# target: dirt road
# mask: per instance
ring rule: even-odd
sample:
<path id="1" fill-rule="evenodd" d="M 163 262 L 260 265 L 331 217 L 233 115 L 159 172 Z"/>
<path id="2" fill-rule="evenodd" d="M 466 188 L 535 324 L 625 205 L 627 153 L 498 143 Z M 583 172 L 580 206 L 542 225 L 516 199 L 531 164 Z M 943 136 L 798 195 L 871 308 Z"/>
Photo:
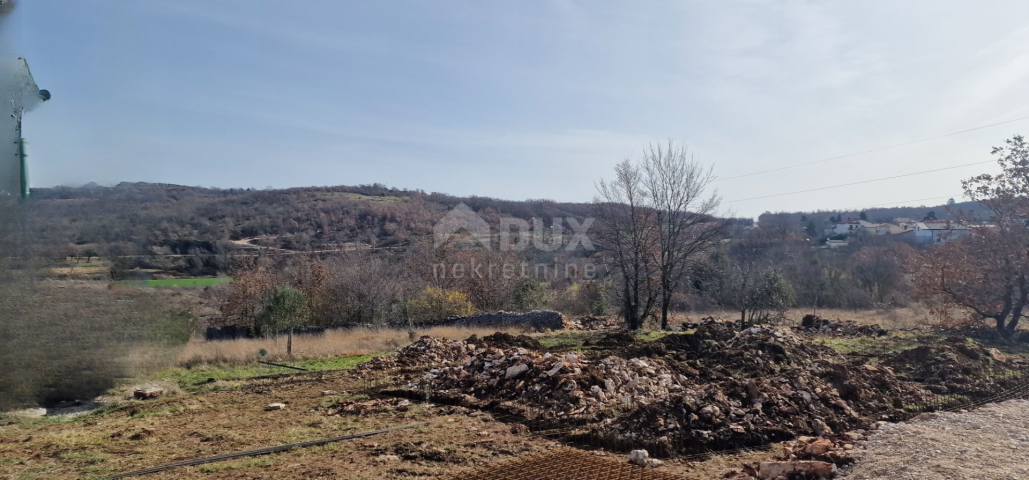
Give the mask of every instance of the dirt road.
<path id="1" fill-rule="evenodd" d="M 1024 453 L 1029 447 L 1029 400 L 1012 400 L 964 413 L 943 413 L 931 418 L 907 423 L 886 425 L 870 437 L 864 448 L 856 451 L 857 463 L 846 469 L 841 477 L 848 480 L 923 479 L 956 479 L 1001 480 L 1029 479 L 1029 464 L 1024 459 Z"/>

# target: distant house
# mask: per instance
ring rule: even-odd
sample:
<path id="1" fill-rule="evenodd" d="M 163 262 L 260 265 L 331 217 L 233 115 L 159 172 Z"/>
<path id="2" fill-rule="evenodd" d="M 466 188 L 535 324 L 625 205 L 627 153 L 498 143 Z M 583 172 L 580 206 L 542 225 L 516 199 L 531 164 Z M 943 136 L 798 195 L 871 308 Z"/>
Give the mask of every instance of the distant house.
<path id="1" fill-rule="evenodd" d="M 921 243 L 941 244 L 967 237 L 970 233 L 970 227 L 956 222 L 948 221 L 925 221 L 914 223 L 914 231 L 915 239 Z"/>
<path id="2" fill-rule="evenodd" d="M 861 221 L 856 221 L 848 219 L 847 221 L 838 223 L 833 227 L 832 232 L 835 235 L 845 235 L 849 234 L 856 233 L 861 230 L 862 226 Z"/>
<path id="3" fill-rule="evenodd" d="M 891 235 L 902 234 L 909 231 L 913 231 L 913 228 L 907 228 L 903 226 L 894 224 L 887 223 L 883 223 L 876 226 L 876 235 Z"/>

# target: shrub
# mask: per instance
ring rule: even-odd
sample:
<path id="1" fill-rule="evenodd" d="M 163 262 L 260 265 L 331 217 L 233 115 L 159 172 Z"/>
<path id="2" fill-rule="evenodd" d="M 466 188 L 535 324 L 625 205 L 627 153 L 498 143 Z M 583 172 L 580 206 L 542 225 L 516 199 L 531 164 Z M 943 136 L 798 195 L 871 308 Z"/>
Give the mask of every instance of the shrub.
<path id="1" fill-rule="evenodd" d="M 411 320 L 418 322 L 446 318 L 452 316 L 464 316 L 474 314 L 474 309 L 466 294 L 452 290 L 446 290 L 436 287 L 426 287 L 415 299 L 411 300 L 408 309 Z"/>

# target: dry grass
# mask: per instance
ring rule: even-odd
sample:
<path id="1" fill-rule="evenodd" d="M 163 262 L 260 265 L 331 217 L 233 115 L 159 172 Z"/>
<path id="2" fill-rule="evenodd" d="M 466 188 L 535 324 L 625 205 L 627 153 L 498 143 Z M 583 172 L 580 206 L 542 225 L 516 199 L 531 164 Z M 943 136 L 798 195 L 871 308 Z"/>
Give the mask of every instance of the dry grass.
<path id="1" fill-rule="evenodd" d="M 810 308 L 801 308 L 790 309 L 787 313 L 787 324 L 799 324 L 804 315 L 814 313 L 823 318 L 845 320 L 852 320 L 862 324 L 878 324 L 888 329 L 905 328 L 911 328 L 927 324 L 928 311 L 920 305 L 913 305 L 905 308 L 852 310 L 846 309 L 820 309 L 816 311 Z M 710 312 L 694 313 L 678 312 L 672 317 L 673 323 L 696 322 L 702 318 L 713 316 L 725 319 L 739 319 L 739 312 L 727 311 L 708 311 Z"/>
<path id="2" fill-rule="evenodd" d="M 364 355 L 395 351 L 412 342 L 407 330 L 379 328 L 355 328 L 349 329 L 330 330 L 321 335 L 295 335 L 293 341 L 293 359 L 309 359 Z M 262 349 L 268 352 L 261 359 L 271 361 L 288 359 L 286 352 L 286 337 L 277 338 L 247 339 L 208 341 L 201 338 L 193 338 L 177 356 L 176 365 L 186 367 L 208 364 L 244 364 L 253 362 Z M 484 336 L 500 331 L 508 333 L 521 333 L 513 329 L 443 327 L 434 327 L 415 331 L 417 337 L 426 335 L 454 339 L 465 339 L 473 335 Z"/>

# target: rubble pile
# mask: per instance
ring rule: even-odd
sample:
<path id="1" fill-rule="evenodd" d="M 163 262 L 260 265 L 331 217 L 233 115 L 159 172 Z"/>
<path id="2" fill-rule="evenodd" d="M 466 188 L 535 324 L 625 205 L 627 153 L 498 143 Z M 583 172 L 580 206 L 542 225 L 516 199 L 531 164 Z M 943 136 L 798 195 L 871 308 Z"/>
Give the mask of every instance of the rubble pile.
<path id="1" fill-rule="evenodd" d="M 889 369 L 852 362 L 830 349 L 803 342 L 786 328 L 754 327 L 738 332 L 721 323 L 701 325 L 693 335 L 668 335 L 659 342 L 632 342 L 630 349 L 645 344 L 662 344 L 671 355 L 633 358 L 615 355 L 588 357 L 572 353 L 561 357 L 524 348 L 477 347 L 466 362 L 433 368 L 410 387 L 474 403 L 509 402 L 509 407 L 542 425 L 583 426 L 598 435 L 629 442 L 661 455 L 760 445 L 806 435 L 826 435 L 863 426 L 880 419 L 901 417 L 898 409 L 929 394 L 918 387 L 898 381 Z"/>
<path id="2" fill-rule="evenodd" d="M 516 400 L 529 411 L 525 417 L 577 418 L 583 420 L 596 420 L 612 407 L 629 406 L 652 401 L 671 392 L 680 392 L 684 390 L 681 384 L 684 377 L 677 378 L 659 361 L 611 356 L 592 362 L 573 352 L 559 357 L 546 353 L 542 354 L 524 348 L 506 349 L 488 347 L 477 351 L 475 356 L 461 365 L 432 369 L 411 386 L 417 389 L 438 392 L 454 392 L 473 396 L 478 399 Z"/>
<path id="3" fill-rule="evenodd" d="M 744 466 L 743 472 L 732 474 L 726 477 L 732 480 L 772 480 L 780 478 L 832 478 L 839 468 L 852 464 L 855 460 L 852 455 L 857 442 L 863 441 L 868 433 L 864 430 L 855 430 L 839 435 L 820 437 L 803 436 L 783 444 L 784 452 L 771 460 Z"/>
<path id="4" fill-rule="evenodd" d="M 475 352 L 475 346 L 465 342 L 427 336 L 423 336 L 417 341 L 403 348 L 398 352 L 392 355 L 382 357 L 378 357 L 357 366 L 357 371 L 384 370 L 399 368 L 416 368 L 435 365 L 440 365 L 463 361 Z"/>
<path id="5" fill-rule="evenodd" d="M 564 325 L 565 329 L 573 330 L 596 331 L 608 331 L 617 330 L 624 327 L 624 321 L 615 317 L 605 316 L 581 316 L 570 319 L 566 319 Z"/>
<path id="6" fill-rule="evenodd" d="M 823 335 L 828 335 L 844 337 L 873 336 L 884 336 L 888 334 L 887 330 L 877 324 L 863 325 L 851 320 L 833 320 L 822 318 L 813 314 L 808 314 L 803 317 L 800 326 L 795 328 L 795 331 L 803 333 L 815 333 Z"/>
<path id="7" fill-rule="evenodd" d="M 929 394 L 917 386 L 898 381 L 889 369 L 854 362 L 827 348 L 802 342 L 788 330 L 772 327 L 754 327 L 734 334 L 721 327 L 703 326 L 696 332 L 701 336 L 682 335 L 680 339 L 668 340 L 669 348 L 685 348 L 689 359 L 683 363 L 671 362 L 672 370 L 685 376 L 688 383 L 681 394 L 667 396 L 643 405 L 610 423 L 610 427 L 625 437 L 648 443 L 651 449 L 662 454 L 720 448 L 726 449 L 782 441 L 798 435 L 822 435 L 861 427 L 882 418 L 901 418 L 903 405 L 924 400 Z"/>

